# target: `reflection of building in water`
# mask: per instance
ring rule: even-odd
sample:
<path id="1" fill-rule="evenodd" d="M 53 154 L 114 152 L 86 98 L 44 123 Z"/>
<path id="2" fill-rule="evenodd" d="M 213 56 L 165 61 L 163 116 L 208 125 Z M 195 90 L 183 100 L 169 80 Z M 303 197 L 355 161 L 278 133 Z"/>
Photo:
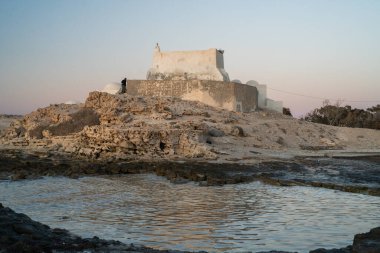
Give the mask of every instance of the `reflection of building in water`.
<path id="1" fill-rule="evenodd" d="M 239 235 L 228 233 L 245 223 L 246 218 L 245 214 L 240 216 L 239 211 L 245 210 L 253 216 L 262 212 L 264 208 L 260 198 L 255 198 L 253 194 L 248 194 L 245 190 L 241 191 L 235 187 L 198 187 L 190 183 L 190 184 L 178 185 L 171 187 L 169 191 L 166 184 L 157 184 L 150 190 L 154 190 L 153 197 L 161 196 L 152 204 L 156 210 L 150 213 L 150 221 L 154 227 L 149 235 L 156 237 L 158 241 L 162 241 L 163 236 L 174 242 L 179 239 L 181 243 L 186 248 L 196 251 L 203 250 L 213 252 L 217 246 L 219 252 L 233 252 L 236 246 L 229 238 L 238 239 Z M 179 191 L 173 195 L 173 191 Z M 157 247 L 161 246 L 159 242 Z"/>

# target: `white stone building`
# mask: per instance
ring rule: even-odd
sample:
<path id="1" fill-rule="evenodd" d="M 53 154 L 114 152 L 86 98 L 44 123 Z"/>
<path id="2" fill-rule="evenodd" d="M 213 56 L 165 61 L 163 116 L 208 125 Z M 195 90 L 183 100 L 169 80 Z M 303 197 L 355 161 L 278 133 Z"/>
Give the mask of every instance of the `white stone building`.
<path id="1" fill-rule="evenodd" d="M 279 112 L 280 113 L 284 112 L 283 111 L 283 102 L 281 101 L 277 101 L 267 98 L 267 85 L 263 84 L 259 84 L 257 81 L 251 80 L 245 84 L 256 87 L 258 91 L 258 107 L 261 109 L 267 109 Z"/>
<path id="2" fill-rule="evenodd" d="M 224 62 L 223 55 L 224 51 L 215 49 L 215 48 L 206 50 L 188 51 L 174 51 L 162 52 L 157 43 L 153 56 L 153 63 L 147 74 L 147 80 L 203 80 L 226 81 L 226 82 L 230 81 L 228 74 L 224 69 Z"/>

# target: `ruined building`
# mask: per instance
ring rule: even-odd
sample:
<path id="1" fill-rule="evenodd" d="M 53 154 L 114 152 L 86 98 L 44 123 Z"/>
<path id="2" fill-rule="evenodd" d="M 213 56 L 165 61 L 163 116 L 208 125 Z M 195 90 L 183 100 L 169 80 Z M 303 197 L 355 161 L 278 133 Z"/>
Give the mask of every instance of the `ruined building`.
<path id="1" fill-rule="evenodd" d="M 261 108 L 268 108 L 266 105 L 270 103 L 266 98 L 266 94 L 260 96 L 257 85 L 252 85 L 235 82 L 231 82 L 227 73 L 224 68 L 223 50 L 212 49 L 193 51 L 182 51 L 162 52 L 160 48 L 157 44 L 153 54 L 153 61 L 152 66 L 147 73 L 147 80 L 128 80 L 127 89 L 127 94 L 138 96 L 167 96 L 178 97 L 187 100 L 199 101 L 212 106 L 226 109 L 231 111 L 246 112 L 256 111 L 260 106 L 264 95 L 265 107 Z M 280 108 L 269 108 L 282 112 L 282 104 Z"/>

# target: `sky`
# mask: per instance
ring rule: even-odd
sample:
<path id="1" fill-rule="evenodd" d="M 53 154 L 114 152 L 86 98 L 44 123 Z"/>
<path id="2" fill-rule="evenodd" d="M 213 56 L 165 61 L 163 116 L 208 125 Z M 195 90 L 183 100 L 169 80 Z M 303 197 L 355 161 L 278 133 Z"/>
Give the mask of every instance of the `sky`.
<path id="1" fill-rule="evenodd" d="M 294 115 L 298 117 L 322 105 L 323 99 L 330 99 L 331 104 L 339 100 L 342 105 L 349 104 L 354 107 L 365 108 L 380 104 L 380 1 L 376 0 L 229 0 L 46 0 L 0 0 L 0 114 L 25 114 L 42 107 L 71 100 L 83 102 L 90 91 L 102 89 L 107 83 L 120 82 L 125 76 L 129 79 L 144 79 L 151 64 L 154 46 L 158 41 L 162 51 L 183 50 L 197 50 L 216 48 L 225 50 L 224 57 L 225 68 L 231 78 L 243 81 L 255 80 L 268 86 L 268 97 L 283 101 L 285 107 L 289 107 Z"/>

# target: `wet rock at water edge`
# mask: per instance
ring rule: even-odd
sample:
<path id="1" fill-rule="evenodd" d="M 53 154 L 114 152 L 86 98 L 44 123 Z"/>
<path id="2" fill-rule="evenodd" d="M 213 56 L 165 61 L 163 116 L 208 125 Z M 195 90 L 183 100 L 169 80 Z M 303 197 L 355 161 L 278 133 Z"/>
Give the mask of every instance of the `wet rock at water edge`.
<path id="1" fill-rule="evenodd" d="M 103 240 L 95 236 L 92 238 L 82 238 L 73 234 L 66 230 L 57 228 L 52 229 L 48 226 L 32 220 L 27 215 L 15 212 L 9 208 L 5 207 L 0 202 L 0 253 L 11 253 L 15 252 L 20 253 L 49 252 L 135 252 L 158 253 L 162 251 L 140 246 L 142 247 L 137 247 L 132 244 L 130 246 L 114 240 Z"/>
<path id="2" fill-rule="evenodd" d="M 259 252 L 255 252 L 258 253 L 296 253 L 298 252 L 293 252 L 279 251 L 261 251 Z"/>
<path id="3" fill-rule="evenodd" d="M 309 253 L 352 253 L 352 246 L 347 246 L 346 248 L 336 249 L 326 249 L 322 248 L 310 251 Z"/>
<path id="4" fill-rule="evenodd" d="M 378 227 L 370 230 L 369 232 L 355 235 L 353 243 L 353 253 L 380 253 L 380 227 Z"/>

